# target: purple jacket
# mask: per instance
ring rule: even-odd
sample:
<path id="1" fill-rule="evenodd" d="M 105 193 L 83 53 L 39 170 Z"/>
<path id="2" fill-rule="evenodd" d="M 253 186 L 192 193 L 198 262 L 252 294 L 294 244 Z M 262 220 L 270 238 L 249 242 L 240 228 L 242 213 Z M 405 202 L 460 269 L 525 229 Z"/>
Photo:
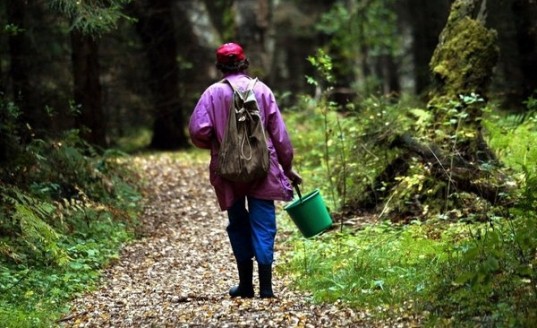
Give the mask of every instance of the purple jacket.
<path id="1" fill-rule="evenodd" d="M 239 183 L 226 180 L 216 174 L 219 146 L 223 138 L 228 119 L 230 106 L 234 92 L 227 83 L 219 82 L 213 84 L 206 89 L 199 100 L 190 119 L 189 128 L 191 140 L 197 147 L 211 150 L 211 159 L 209 167 L 210 173 L 210 181 L 215 190 L 221 210 L 225 210 L 232 206 L 237 200 L 245 196 L 250 196 L 261 199 L 274 200 L 292 200 L 292 188 L 284 172 L 288 172 L 292 168 L 293 150 L 289 137 L 274 96 L 269 87 L 259 80 L 255 85 L 254 89 L 260 110 L 262 119 L 266 132 L 270 158 L 270 166 L 268 174 L 265 178 L 249 183 Z M 245 90 L 249 81 L 248 77 L 243 73 L 235 73 L 225 76 L 234 86 L 241 90 Z"/>

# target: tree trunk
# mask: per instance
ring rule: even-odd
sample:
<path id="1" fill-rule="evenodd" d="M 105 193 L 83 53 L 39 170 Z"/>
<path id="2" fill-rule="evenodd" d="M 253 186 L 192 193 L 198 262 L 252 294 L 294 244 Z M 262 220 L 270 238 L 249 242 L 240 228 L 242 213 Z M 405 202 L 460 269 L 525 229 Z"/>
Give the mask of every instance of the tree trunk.
<path id="1" fill-rule="evenodd" d="M 537 91 L 537 80 L 536 76 L 537 68 L 537 3 L 533 0 L 513 0 L 512 8 L 514 15 L 516 30 L 516 37 L 520 59 L 520 66 L 523 76 L 522 100 L 527 99 L 532 93 Z"/>
<path id="2" fill-rule="evenodd" d="M 431 80 L 429 68 L 429 63 L 434 50 L 438 43 L 438 38 L 440 33 L 445 25 L 449 12 L 450 0 L 406 0 L 402 2 L 397 2 L 397 9 L 401 14 L 404 22 L 411 26 L 412 44 L 411 50 L 412 52 L 412 61 L 414 65 L 415 92 L 419 95 L 424 93 L 430 84 Z"/>
<path id="3" fill-rule="evenodd" d="M 178 47 L 179 67 L 179 72 L 178 76 L 179 84 L 179 100 L 181 104 L 182 114 L 183 117 L 189 117 L 199 98 L 199 95 L 207 86 L 208 81 L 213 81 L 220 78 L 219 72 L 217 72 L 215 64 L 215 51 L 220 41 L 214 38 L 215 34 L 217 30 L 211 22 L 194 18 L 209 15 L 209 11 L 204 2 L 191 2 L 185 1 L 176 4 L 174 13 L 176 37 L 182 46 Z"/>
<path id="4" fill-rule="evenodd" d="M 302 12 L 304 8 L 299 8 L 296 4 L 289 2 L 280 2 L 274 9 L 273 13 L 274 35 L 274 52 L 269 72 L 269 83 L 276 90 L 282 93 L 285 92 L 290 92 L 291 103 L 297 94 L 308 91 L 313 92 L 310 85 L 307 84 L 306 79 L 302 78 L 306 75 L 313 76 L 314 72 L 312 67 L 305 59 L 314 54 L 317 43 L 314 32 L 312 33 L 316 15 L 313 13 Z"/>
<path id="5" fill-rule="evenodd" d="M 175 34 L 171 0 L 148 0 L 141 3 L 134 3 L 132 8 L 137 19 L 137 30 L 140 36 L 146 52 L 150 76 L 149 87 L 154 105 L 154 115 L 153 134 L 150 147 L 154 149 L 170 150 L 188 147 L 189 143 L 185 130 L 186 122 L 180 107 L 181 103 L 179 93 L 178 62 L 177 64 L 178 50 Z"/>
<path id="6" fill-rule="evenodd" d="M 486 28 L 484 24 L 487 0 L 456 0 L 453 5 L 447 24 L 440 36 L 440 41 L 432 57 L 430 66 L 433 73 L 434 83 L 428 107 L 432 109 L 435 116 L 435 126 L 442 130 L 440 134 L 437 129 L 433 138 L 436 143 L 451 148 L 451 151 L 456 151 L 470 162 L 475 161 L 488 160 L 480 156 L 491 153 L 483 143 L 479 142 L 481 127 L 482 108 L 485 104 L 487 90 L 493 75 L 493 71 L 498 59 L 497 35 L 495 31 Z M 460 96 L 471 96 L 471 102 L 462 101 Z M 484 97 L 484 101 L 476 101 L 479 97 L 474 94 Z M 457 102 L 459 105 L 449 105 Z"/>
<path id="7" fill-rule="evenodd" d="M 500 95 L 502 99 L 502 107 L 512 109 L 521 108 L 523 99 L 524 81 L 519 50 L 517 40 L 516 22 L 519 18 L 515 16 L 512 8 L 513 0 L 506 1 L 491 1 L 489 7 L 489 14 L 487 18 L 487 25 L 498 31 L 498 44 L 501 50 L 498 64 L 495 70 L 495 75 L 491 85 L 491 91 Z"/>
<path id="8" fill-rule="evenodd" d="M 210 17 L 213 24 L 216 28 L 216 30 L 220 32 L 220 36 L 225 39 L 230 36 L 227 33 L 231 27 L 228 21 L 226 21 L 227 13 L 230 9 L 233 4 L 234 0 L 222 0 L 218 1 L 210 0 L 205 0 L 204 2 Z"/>
<path id="9" fill-rule="evenodd" d="M 394 56 L 390 54 L 380 55 L 377 59 L 378 71 L 378 76 L 381 77 L 382 83 L 382 93 L 386 95 L 398 95 L 401 90 L 401 86 L 399 80 L 398 68 L 399 66 L 396 62 Z"/>
<path id="10" fill-rule="evenodd" d="M 485 28 L 481 9 L 485 8 L 486 0 L 457 0 L 453 5 L 447 24 L 440 36 L 440 41 L 433 55 L 430 65 L 433 75 L 435 84 L 431 96 L 436 97 L 445 96 L 452 97 L 461 94 L 468 94 L 474 92 L 484 96 L 491 80 L 493 71 L 498 59 L 497 35 L 495 31 Z"/>
<path id="11" fill-rule="evenodd" d="M 102 105 L 102 96 L 100 80 L 99 51 L 98 41 L 94 37 L 84 34 L 76 29 L 71 32 L 73 76 L 74 100 L 80 111 L 76 119 L 76 126 L 81 129 L 81 134 L 84 139 L 93 144 L 101 146 L 106 146 L 106 121 Z"/>
<path id="12" fill-rule="evenodd" d="M 258 76 L 263 79 L 267 77 L 270 71 L 271 58 L 268 49 L 268 37 L 267 33 L 271 23 L 272 2 L 268 0 L 235 0 L 235 20 L 237 27 L 237 34 L 238 42 L 244 47 L 250 62 L 252 75 Z"/>
<path id="13" fill-rule="evenodd" d="M 375 206 L 379 198 L 383 200 L 389 199 L 397 205 L 397 212 L 403 215 L 420 215 L 425 211 L 450 211 L 468 200 L 472 204 L 479 204 L 483 199 L 494 205 L 506 199 L 499 199 L 502 192 L 508 191 L 505 183 L 507 179 L 498 167 L 496 159 L 484 141 L 481 132 L 481 119 L 482 107 L 486 105 L 486 99 L 472 93 L 485 94 L 498 56 L 498 50 L 496 46 L 496 33 L 485 28 L 481 20 L 487 0 L 455 0 L 450 15 L 430 64 L 436 83 L 430 95 L 431 99 L 428 106 L 434 113 L 434 123 L 429 130 L 428 141 L 419 141 L 409 135 L 394 136 L 390 145 L 380 145 L 400 149 L 399 155 L 379 176 L 370 190 L 365 192 L 361 204 L 370 207 Z M 405 172 L 410 166 L 424 178 L 418 183 L 405 184 L 405 177 L 416 172 Z M 471 210 L 482 211 L 488 206 L 476 206 Z M 387 186 L 382 190 L 383 194 L 375 194 L 380 186 Z M 427 193 L 420 191 L 422 187 Z"/>
<path id="14" fill-rule="evenodd" d="M 7 13 L 8 23 L 15 27 L 17 31 L 10 34 L 8 39 L 10 59 L 11 60 L 9 74 L 11 82 L 11 90 L 14 101 L 22 112 L 22 114 L 19 118 L 21 126 L 28 124 L 32 129 L 40 127 L 43 118 L 36 102 L 36 90 L 32 87 L 31 80 L 31 69 L 32 65 L 30 61 L 32 51 L 30 48 L 31 43 L 27 35 L 26 27 L 26 12 L 28 1 L 18 0 L 8 0 L 7 5 Z M 33 132 L 23 128 L 23 137 L 30 138 Z"/>

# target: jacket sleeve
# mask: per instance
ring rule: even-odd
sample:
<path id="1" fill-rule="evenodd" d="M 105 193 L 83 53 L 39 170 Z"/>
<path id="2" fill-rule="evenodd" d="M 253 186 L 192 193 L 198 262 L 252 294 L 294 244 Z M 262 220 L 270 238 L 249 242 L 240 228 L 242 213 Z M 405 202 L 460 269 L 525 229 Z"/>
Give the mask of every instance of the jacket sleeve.
<path id="1" fill-rule="evenodd" d="M 293 154 L 293 149 L 286 126 L 284 122 L 272 92 L 269 92 L 264 95 L 263 99 L 266 111 L 267 126 L 267 130 L 277 154 L 279 162 L 285 172 L 288 172 L 292 168 Z"/>
<path id="2" fill-rule="evenodd" d="M 211 109 L 211 96 L 209 92 L 205 91 L 200 98 L 190 118 L 189 129 L 190 137 L 194 145 L 200 148 L 209 149 L 211 148 L 211 144 L 214 131 L 213 123 L 209 112 Z"/>

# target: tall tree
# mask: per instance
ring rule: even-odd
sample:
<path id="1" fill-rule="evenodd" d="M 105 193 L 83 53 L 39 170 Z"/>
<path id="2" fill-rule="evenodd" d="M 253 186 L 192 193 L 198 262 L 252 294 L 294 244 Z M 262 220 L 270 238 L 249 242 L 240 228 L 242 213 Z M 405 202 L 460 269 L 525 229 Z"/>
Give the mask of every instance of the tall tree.
<path id="1" fill-rule="evenodd" d="M 274 6 L 272 21 L 273 26 L 271 34 L 275 38 L 270 42 L 274 45 L 272 49 L 273 53 L 271 66 L 269 73 L 269 83 L 274 86 L 275 90 L 281 92 L 291 92 L 292 95 L 297 95 L 303 92 L 311 91 L 311 85 L 308 85 L 305 78 L 306 75 L 313 76 L 314 70 L 306 59 L 315 53 L 317 48 L 322 45 L 318 32 L 315 27 L 315 23 L 318 21 L 320 16 L 330 8 L 334 0 L 328 1 L 329 3 L 319 3 L 319 1 L 301 1 L 287 2 L 280 2 Z"/>
<path id="2" fill-rule="evenodd" d="M 429 64 L 432 55 L 438 43 L 438 38 L 442 29 L 445 25 L 449 12 L 451 0 L 406 0 L 397 2 L 397 9 L 400 14 L 400 18 L 404 23 L 410 26 L 412 43 L 411 48 L 414 77 L 414 92 L 419 95 L 424 93 L 431 83 Z"/>
<path id="3" fill-rule="evenodd" d="M 434 192 L 419 201 L 418 208 L 427 202 L 430 211 L 434 210 L 444 212 L 457 208 L 460 198 L 452 197 L 453 191 L 462 192 L 477 205 L 478 199 L 495 203 L 506 201 L 501 195 L 507 192 L 506 176 L 497 168 L 497 160 L 484 141 L 481 131 L 481 122 L 483 110 L 487 100 L 487 93 L 498 57 L 497 33 L 484 25 L 487 0 L 456 0 L 453 4 L 446 24 L 440 35 L 440 39 L 430 62 L 434 82 L 427 107 L 432 113 L 426 135 L 419 141 L 411 137 L 409 133 L 397 136 L 390 140 L 390 146 L 399 148 L 402 152 L 380 175 L 371 191 L 367 192 L 363 206 L 377 205 L 375 194 L 383 184 L 397 186 L 397 176 L 406 175 L 412 163 L 417 160 L 426 168 L 425 173 L 435 185 L 429 187 Z M 384 188 L 388 193 L 396 189 Z M 390 199 L 389 194 L 384 194 L 385 199 Z"/>
<path id="4" fill-rule="evenodd" d="M 150 147 L 156 149 L 164 149 L 168 150 L 189 147 L 188 137 L 185 130 L 186 124 L 185 116 L 182 112 L 179 90 L 179 69 L 177 61 L 178 51 L 173 13 L 173 0 L 146 0 L 133 3 L 131 9 L 137 19 L 137 29 L 145 48 L 150 77 L 149 86 L 153 99 L 154 113 L 153 134 Z"/>
<path id="5" fill-rule="evenodd" d="M 81 136 L 90 143 L 102 146 L 106 146 L 106 121 L 102 105 L 102 89 L 100 81 L 99 48 L 99 44 L 97 39 L 91 35 L 87 35 L 77 29 L 73 29 L 70 34 L 71 36 L 72 56 L 73 78 L 73 89 L 74 100 L 76 105 L 80 111 L 76 118 L 76 126 L 81 129 Z"/>
<path id="6" fill-rule="evenodd" d="M 234 0 L 221 0 L 217 1 L 211 0 L 205 0 L 204 2 L 207 9 L 208 14 L 212 23 L 218 32 L 221 40 L 229 40 L 234 37 L 235 32 L 234 29 L 234 18 L 231 10 L 233 6 Z"/>
<path id="7" fill-rule="evenodd" d="M 76 121 L 77 126 L 82 129 L 82 136 L 88 141 L 94 144 L 103 146 L 107 145 L 106 136 L 106 120 L 102 106 L 102 89 L 100 79 L 101 74 L 99 62 L 99 42 L 101 34 L 111 30 L 117 26 L 117 21 L 124 16 L 122 12 L 123 6 L 132 0 L 111 0 L 103 2 L 77 2 L 66 0 L 52 0 L 49 5 L 72 21 L 71 31 L 72 62 L 73 68 L 73 93 L 75 104 L 79 109 L 80 113 Z"/>
<path id="8" fill-rule="evenodd" d="M 32 87 L 31 80 L 31 63 L 30 58 L 32 53 L 31 44 L 28 33 L 26 18 L 26 12 L 28 8 L 28 1 L 14 0 L 8 0 L 6 5 L 8 22 L 9 29 L 5 29 L 10 31 L 8 40 L 10 56 L 10 67 L 9 74 L 11 82 L 11 86 L 12 96 L 15 102 L 22 111 L 20 119 L 24 124 L 28 124 L 33 127 L 41 121 L 39 116 L 38 107 L 35 101 L 36 97 L 36 90 Z"/>
<path id="9" fill-rule="evenodd" d="M 248 54 L 250 62 L 253 64 L 252 69 L 257 71 L 257 76 L 266 77 L 270 69 L 271 58 L 268 49 L 268 30 L 271 25 L 272 1 L 266 0 L 235 0 L 235 21 L 237 29 L 237 40 L 245 49 Z"/>
<path id="10" fill-rule="evenodd" d="M 499 96 L 498 99 L 502 101 L 503 107 L 511 110 L 516 109 L 524 109 L 523 101 L 527 99 L 537 88 L 537 80 L 534 75 L 537 70 L 537 14 L 537 5 L 536 1 L 513 0 L 489 1 L 488 6 L 488 12 L 487 25 L 498 31 L 498 41 L 501 51 L 498 65 L 492 87 Z"/>
<path id="11" fill-rule="evenodd" d="M 350 1 L 337 1 L 331 9 L 324 13 L 320 21 L 316 26 L 329 40 L 329 53 L 334 59 L 334 73 L 336 77 L 336 87 L 347 88 L 353 85 L 358 86 L 358 91 L 366 96 L 372 93 L 399 93 L 400 89 L 399 77 L 400 47 L 400 40 L 397 29 L 397 19 L 394 0 L 354 0 Z"/>
<path id="12" fill-rule="evenodd" d="M 530 96 L 533 92 L 537 92 L 537 80 L 536 76 L 537 68 L 537 3 L 533 0 L 513 0 L 512 9 L 515 16 L 516 37 L 520 58 L 520 66 L 523 77 L 523 83 L 522 98 L 524 99 Z"/>

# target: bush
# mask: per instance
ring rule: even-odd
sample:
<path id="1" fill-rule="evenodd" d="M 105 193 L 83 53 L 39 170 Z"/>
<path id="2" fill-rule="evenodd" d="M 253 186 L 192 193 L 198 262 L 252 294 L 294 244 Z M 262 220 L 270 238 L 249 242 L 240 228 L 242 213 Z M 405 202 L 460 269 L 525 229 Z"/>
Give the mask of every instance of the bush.
<path id="1" fill-rule="evenodd" d="M 459 209 L 458 221 L 448 220 L 448 216 L 425 216 L 416 218 L 408 225 L 397 225 L 389 222 L 371 223 L 360 230 L 348 227 L 308 240 L 299 239 L 297 234 L 290 239 L 290 259 L 288 265 L 279 267 L 293 277 L 297 287 L 311 291 L 317 301 L 345 301 L 380 317 L 400 318 L 404 315 L 416 315 L 424 318 L 425 325 L 486 326 L 530 326 L 537 321 L 537 213 L 537 151 L 530 146 L 537 137 L 537 122 L 531 114 L 523 117 L 489 117 L 484 123 L 489 143 L 509 173 L 514 175 L 517 183 L 512 186 L 511 205 L 500 208 L 485 204 L 481 205 L 484 215 L 481 222 L 475 222 L 474 213 Z M 293 137 L 301 172 L 317 186 L 330 190 L 330 182 L 318 166 L 324 165 L 322 152 L 325 126 L 318 103 L 310 103 L 299 112 L 288 114 L 287 122 L 296 122 L 298 127 Z M 374 117 L 366 115 L 374 106 L 369 107 L 373 100 L 364 101 L 361 116 L 328 110 L 329 136 L 334 136 L 330 147 L 337 142 L 337 126 L 353 129 L 356 133 L 346 140 L 347 154 L 351 153 L 350 149 L 362 149 L 375 134 L 370 131 L 383 131 L 375 127 Z M 374 156 L 366 159 L 366 151 L 361 155 L 348 155 L 345 165 L 352 168 L 347 186 L 372 179 L 382 166 L 382 159 L 375 163 Z M 405 179 L 415 189 L 401 188 L 395 198 L 404 203 L 406 194 L 423 192 L 424 180 L 419 179 L 420 171 L 417 165 Z M 386 112 L 386 119 L 406 111 L 419 118 L 427 114 L 417 109 L 408 109 L 388 103 L 381 106 Z M 332 148 L 329 159 L 334 169 L 338 160 L 336 148 Z M 305 121 L 303 115 L 307 115 L 308 126 L 299 124 Z M 383 154 L 381 147 L 375 149 L 375 154 Z M 362 186 L 353 190 L 353 196 L 358 194 Z M 465 194 L 455 193 L 462 201 Z M 403 129 L 406 122 L 398 122 Z M 338 181 L 330 170 L 331 178 Z"/>
<path id="2" fill-rule="evenodd" d="M 8 144 L 4 143 L 5 156 L 0 164 L 0 326 L 19 327 L 51 327 L 61 312 L 66 310 L 66 302 L 75 295 L 91 287 L 98 277 L 101 268 L 116 257 L 121 245 L 134 237 L 141 198 L 137 175 L 128 167 L 124 155 L 114 150 L 101 151 L 82 141 L 76 131 L 69 131 L 57 138 L 34 138 L 27 142 L 19 142 L 19 132 L 11 125 L 2 125 L 5 129 L 2 133 L 11 133 Z"/>

